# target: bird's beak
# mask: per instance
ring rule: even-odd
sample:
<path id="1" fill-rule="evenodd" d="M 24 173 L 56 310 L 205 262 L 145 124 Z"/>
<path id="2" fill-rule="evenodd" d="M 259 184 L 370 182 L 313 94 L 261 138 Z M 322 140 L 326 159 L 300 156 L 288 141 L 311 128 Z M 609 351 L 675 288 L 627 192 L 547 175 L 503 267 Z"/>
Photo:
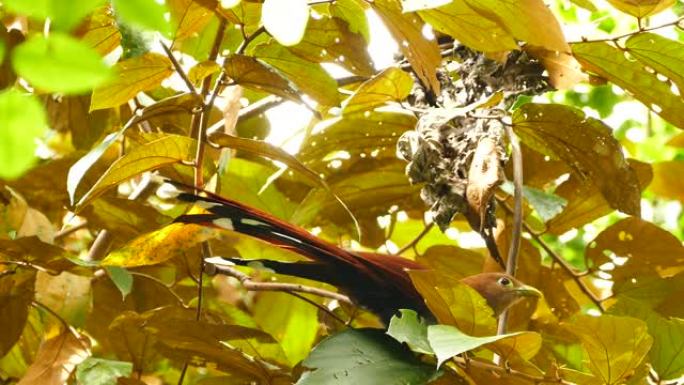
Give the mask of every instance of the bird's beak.
<path id="1" fill-rule="evenodd" d="M 514 289 L 514 291 L 518 296 L 525 297 L 543 297 L 543 293 L 539 290 L 534 287 L 527 285 L 523 285 Z"/>

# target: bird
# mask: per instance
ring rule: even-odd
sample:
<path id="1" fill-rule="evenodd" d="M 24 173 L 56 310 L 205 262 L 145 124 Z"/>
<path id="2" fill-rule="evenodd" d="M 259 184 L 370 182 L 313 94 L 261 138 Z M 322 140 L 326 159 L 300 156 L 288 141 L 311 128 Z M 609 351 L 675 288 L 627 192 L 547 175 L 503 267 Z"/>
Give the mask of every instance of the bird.
<path id="1" fill-rule="evenodd" d="M 320 238 L 303 229 L 258 209 L 204 190 L 202 195 L 184 191 L 193 188 L 178 182 L 166 181 L 181 189 L 176 196 L 178 200 L 193 203 L 203 209 L 205 213 L 180 215 L 173 221 L 177 223 L 196 224 L 241 233 L 261 240 L 281 248 L 295 252 L 309 260 L 302 262 L 282 262 L 271 260 L 257 260 L 265 267 L 279 273 L 329 283 L 351 298 L 356 304 L 376 314 L 387 324 L 399 309 L 412 309 L 426 319 L 435 320 L 419 292 L 415 288 L 408 273 L 409 270 L 427 270 L 422 264 L 399 256 L 347 250 Z M 498 272 L 485 272 L 462 278 L 461 282 L 476 290 L 487 302 L 497 316 L 514 304 L 526 297 L 538 297 L 542 295 L 540 291 L 507 274 Z M 223 258 L 240 265 L 257 261 L 232 258 Z"/>

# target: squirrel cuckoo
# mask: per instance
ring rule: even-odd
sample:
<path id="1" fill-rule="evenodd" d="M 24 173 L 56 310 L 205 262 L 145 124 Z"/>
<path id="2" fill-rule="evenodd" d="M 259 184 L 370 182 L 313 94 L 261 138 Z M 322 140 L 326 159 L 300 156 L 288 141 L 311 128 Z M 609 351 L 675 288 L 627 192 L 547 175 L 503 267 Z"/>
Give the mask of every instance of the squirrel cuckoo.
<path id="1" fill-rule="evenodd" d="M 207 192 L 205 196 L 182 192 L 177 197 L 181 201 L 192 202 L 209 212 L 205 214 L 180 215 L 174 222 L 198 224 L 242 233 L 307 257 L 311 261 L 288 263 L 266 260 L 258 260 L 266 267 L 272 269 L 278 273 L 326 282 L 336 286 L 358 304 L 377 314 L 387 323 L 397 310 L 404 308 L 412 309 L 428 319 L 434 319 L 422 297 L 416 290 L 406 270 L 427 269 L 417 262 L 395 256 L 346 250 L 315 236 L 303 229 L 292 225 L 267 213 L 232 200 Z M 542 295 L 539 291 L 504 273 L 481 273 L 460 280 L 480 293 L 487 301 L 497 315 L 524 297 Z M 242 266 L 251 260 L 226 259 Z M 168 181 L 184 189 L 190 188 L 180 183 Z"/>

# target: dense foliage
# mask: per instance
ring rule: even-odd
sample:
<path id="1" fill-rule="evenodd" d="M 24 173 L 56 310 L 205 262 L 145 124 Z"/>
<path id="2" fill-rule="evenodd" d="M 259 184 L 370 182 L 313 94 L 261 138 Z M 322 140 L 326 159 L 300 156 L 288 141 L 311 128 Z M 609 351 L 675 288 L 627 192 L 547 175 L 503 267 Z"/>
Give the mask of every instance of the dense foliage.
<path id="1" fill-rule="evenodd" d="M 684 377 L 684 255 L 681 202 L 684 198 L 684 111 L 683 4 L 672 0 L 167 0 L 1 0 L 0 7 L 0 384 L 446 384 L 533 383 L 622 384 L 671 383 Z M 303 257 L 233 232 L 172 221 L 193 208 L 174 199 L 165 178 L 203 188 L 257 208 L 347 248 L 393 254 L 416 260 L 432 270 L 410 273 L 437 322 L 426 321 L 404 308 L 385 326 L 371 313 L 319 294 L 336 292 L 329 284 L 280 275 L 255 264 L 229 276 L 208 258 L 218 256 L 296 261 Z M 480 272 L 500 270 L 499 256 L 519 279 L 543 291 L 543 299 L 516 304 L 499 326 L 485 300 L 458 279 Z M 397 43 L 391 65 L 379 65 L 381 52 L 392 55 L 392 47 L 372 45 L 385 32 Z M 258 286 L 275 282 L 304 285 L 304 292 L 285 286 Z"/>

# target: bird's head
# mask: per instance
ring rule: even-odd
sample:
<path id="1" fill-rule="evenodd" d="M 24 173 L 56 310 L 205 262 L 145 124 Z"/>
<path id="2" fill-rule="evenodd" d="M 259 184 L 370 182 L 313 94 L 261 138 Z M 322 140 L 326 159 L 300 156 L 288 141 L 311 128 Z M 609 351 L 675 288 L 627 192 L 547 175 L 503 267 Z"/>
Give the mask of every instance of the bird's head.
<path id="1" fill-rule="evenodd" d="M 541 297 L 543 294 L 537 289 L 531 286 L 525 284 L 513 277 L 504 273 L 481 273 L 462 279 L 462 282 L 468 285 L 477 291 L 481 296 L 485 298 L 491 308 L 494 310 L 495 316 L 497 316 L 514 304 L 526 297 Z"/>

